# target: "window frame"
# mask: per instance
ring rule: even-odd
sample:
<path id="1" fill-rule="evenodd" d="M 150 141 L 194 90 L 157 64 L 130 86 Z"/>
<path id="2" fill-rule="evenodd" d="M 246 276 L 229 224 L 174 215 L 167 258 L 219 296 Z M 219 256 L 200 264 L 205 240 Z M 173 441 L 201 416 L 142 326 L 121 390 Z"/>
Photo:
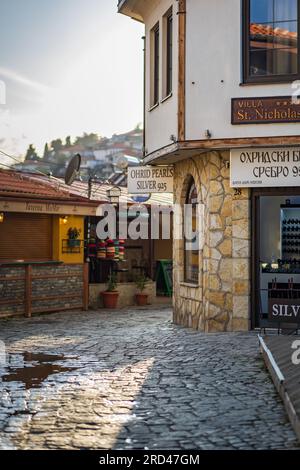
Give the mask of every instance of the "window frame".
<path id="1" fill-rule="evenodd" d="M 183 281 L 185 284 L 194 285 L 196 288 L 199 284 L 199 277 L 200 255 L 200 249 L 197 250 L 198 258 L 198 265 L 197 274 L 198 272 L 197 280 L 195 280 L 188 278 L 187 273 L 187 251 L 185 246 L 187 241 L 185 234 L 183 238 L 184 245 L 183 249 L 184 255 L 184 279 Z M 192 187 L 194 186 L 196 190 L 197 194 L 197 202 L 192 205 L 196 207 L 196 211 L 199 203 L 198 197 L 199 197 L 197 188 L 195 180 L 192 176 L 188 184 L 186 194 L 185 200 L 185 204 L 189 204 L 189 195 L 190 197 Z M 185 225 L 185 219 L 183 222 L 183 228 Z M 193 250 L 191 251 L 197 251 L 195 250 Z M 184 215 L 184 210 L 183 213 Z"/>
<path id="2" fill-rule="evenodd" d="M 151 108 L 155 107 L 159 104 L 160 96 L 160 24 L 161 23 L 157 22 L 151 31 L 152 37 L 152 68 L 151 79 L 152 83 L 151 104 Z"/>
<path id="3" fill-rule="evenodd" d="M 170 95 L 173 91 L 173 59 L 174 37 L 173 35 L 174 29 L 173 7 L 167 12 L 165 16 L 166 22 L 166 65 L 165 63 L 166 71 L 165 69 L 166 77 L 166 94 L 165 92 L 166 97 Z"/>
<path id="4" fill-rule="evenodd" d="M 298 69 L 296 74 L 275 75 L 263 76 L 254 76 L 256 77 L 250 75 L 250 37 L 249 33 L 250 29 L 250 0 L 242 0 L 242 42 L 243 76 L 243 80 L 242 84 L 259 84 L 290 83 L 296 80 L 300 79 L 300 10 L 300 0 L 297 0 L 297 4 L 298 9 L 297 13 L 298 29 L 298 46 L 297 69 Z"/>

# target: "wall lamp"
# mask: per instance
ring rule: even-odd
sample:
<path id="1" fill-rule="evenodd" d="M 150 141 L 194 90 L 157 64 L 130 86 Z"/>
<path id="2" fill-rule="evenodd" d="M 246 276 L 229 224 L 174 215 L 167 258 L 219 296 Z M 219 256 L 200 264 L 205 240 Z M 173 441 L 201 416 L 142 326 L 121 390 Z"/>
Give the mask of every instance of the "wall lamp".
<path id="1" fill-rule="evenodd" d="M 63 225 L 64 223 L 66 225 L 68 222 L 68 218 L 70 217 L 67 216 L 63 216 L 65 217 L 61 217 L 61 219 L 60 219 Z"/>
<path id="2" fill-rule="evenodd" d="M 4 213 L 2 212 L 0 212 L 0 223 L 3 223 L 4 221 Z"/>

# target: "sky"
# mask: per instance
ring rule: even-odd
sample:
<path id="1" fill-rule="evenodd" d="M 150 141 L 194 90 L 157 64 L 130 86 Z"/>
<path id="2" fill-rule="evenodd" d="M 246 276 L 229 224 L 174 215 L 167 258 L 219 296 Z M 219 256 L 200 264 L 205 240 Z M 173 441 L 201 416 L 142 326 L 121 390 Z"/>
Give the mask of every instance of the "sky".
<path id="1" fill-rule="evenodd" d="M 121 133 L 133 128 L 142 121 L 143 109 L 143 48 L 142 37 L 144 33 L 143 25 L 117 13 L 117 0 L 0 0 L 0 149 L 14 156 L 22 156 L 31 142 L 42 153 L 45 143 L 57 138 L 64 138 L 70 134 L 73 138 L 86 132 L 94 132 L 102 136 L 110 136 L 114 133 Z"/>

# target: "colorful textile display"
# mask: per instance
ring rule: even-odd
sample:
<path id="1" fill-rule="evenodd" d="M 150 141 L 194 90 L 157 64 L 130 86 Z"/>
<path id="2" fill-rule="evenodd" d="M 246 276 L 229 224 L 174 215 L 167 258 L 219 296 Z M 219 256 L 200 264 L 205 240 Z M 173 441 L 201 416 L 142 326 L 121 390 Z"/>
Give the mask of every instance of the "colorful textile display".
<path id="1" fill-rule="evenodd" d="M 125 240 L 121 239 L 119 241 L 119 261 L 124 261 L 125 257 Z"/>
<path id="2" fill-rule="evenodd" d="M 106 259 L 114 259 L 115 257 L 115 248 L 114 241 L 110 239 L 107 240 L 106 255 Z"/>
<path id="3" fill-rule="evenodd" d="M 99 243 L 99 249 L 98 247 L 97 257 L 100 259 L 106 259 L 106 245 L 107 245 L 105 241 L 103 240 L 102 239 Z"/>
<path id="4" fill-rule="evenodd" d="M 115 261 L 119 261 L 119 240 L 115 240 L 114 242 L 115 252 L 114 259 Z"/>

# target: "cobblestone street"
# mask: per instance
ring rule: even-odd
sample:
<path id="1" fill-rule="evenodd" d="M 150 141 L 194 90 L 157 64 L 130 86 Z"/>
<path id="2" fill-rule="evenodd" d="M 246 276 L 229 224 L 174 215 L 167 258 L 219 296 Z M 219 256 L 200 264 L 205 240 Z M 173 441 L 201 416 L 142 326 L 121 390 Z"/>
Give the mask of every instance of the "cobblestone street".
<path id="1" fill-rule="evenodd" d="M 124 449 L 267 449 L 298 448 L 297 441 L 280 400 L 264 367 L 255 333 L 216 334 L 206 335 L 171 324 L 171 311 L 167 308 L 135 309 L 108 313 L 92 312 L 64 313 L 25 319 L 0 320 L 0 339 L 6 343 L 7 364 L 1 368 L 0 397 L 0 448 L 37 449 L 101 449 L 105 448 Z"/>

